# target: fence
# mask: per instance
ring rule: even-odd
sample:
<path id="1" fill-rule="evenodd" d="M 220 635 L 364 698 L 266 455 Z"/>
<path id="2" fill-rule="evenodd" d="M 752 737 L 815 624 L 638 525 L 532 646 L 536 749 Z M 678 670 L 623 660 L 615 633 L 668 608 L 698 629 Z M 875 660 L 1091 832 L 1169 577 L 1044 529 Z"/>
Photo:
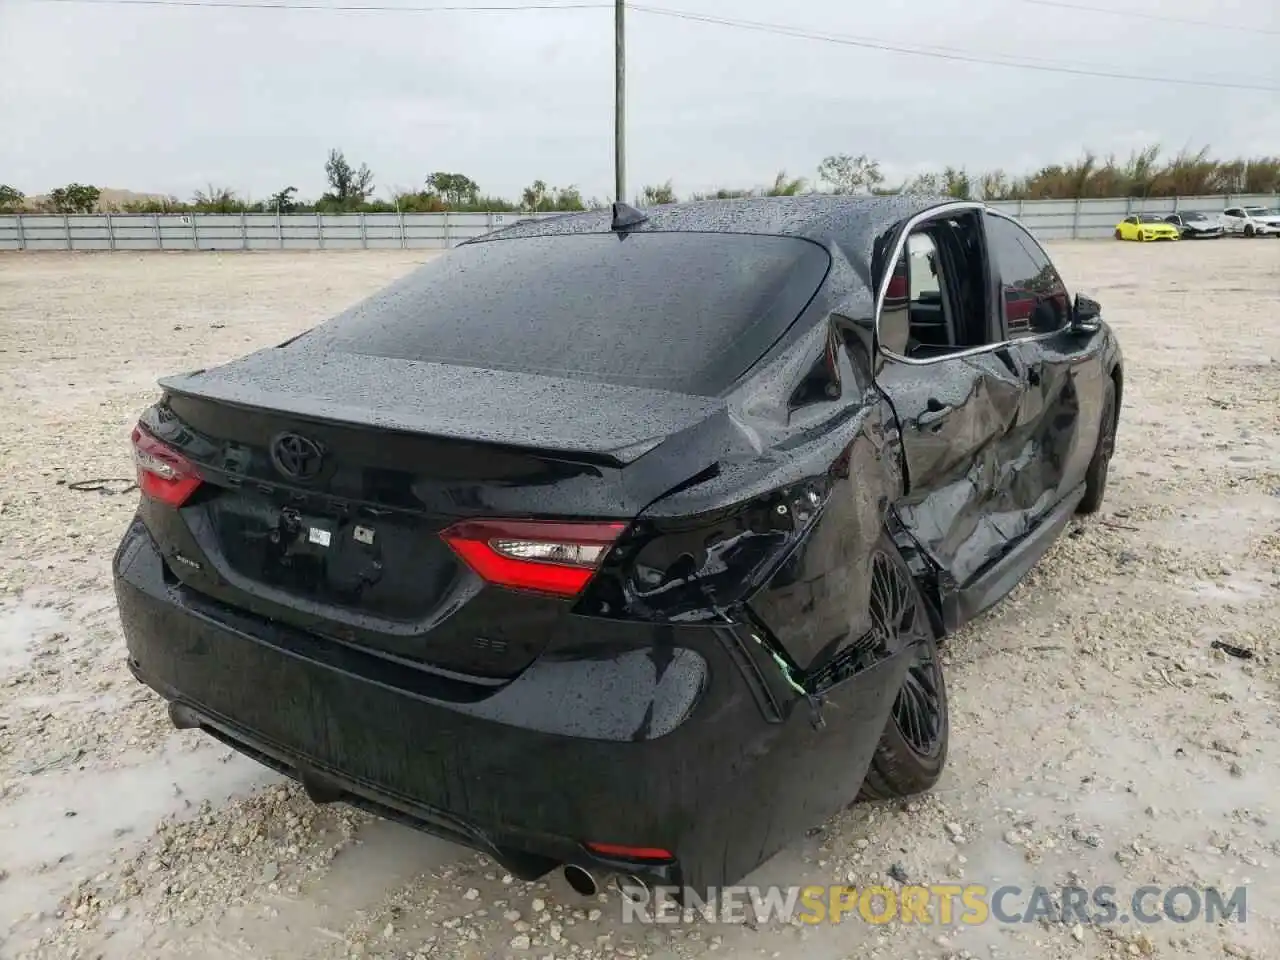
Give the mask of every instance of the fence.
<path id="1" fill-rule="evenodd" d="M 1180 211 L 1198 211 L 1211 214 L 1220 213 L 1229 207 L 1258 206 L 1269 208 L 1280 207 L 1280 195 L 1212 196 L 1172 198 L 1127 198 L 1076 200 L 1001 201 L 991 203 L 992 207 L 1016 216 L 1042 240 L 1111 238 L 1119 220 L 1132 213 L 1165 215 Z"/>
<path id="2" fill-rule="evenodd" d="M 459 242 L 497 229 L 530 215 L 498 213 L 430 214 L 242 214 L 125 214 L 0 216 L 0 250 L 271 250 L 448 248 Z"/>
<path id="3" fill-rule="evenodd" d="M 0 215 L 0 250 L 187 250 L 442 249 L 530 216 L 541 217 L 553 214 L 470 213 L 394 214 L 194 214 Z M 1136 212 L 1165 214 L 1180 210 L 1220 212 L 1230 206 L 1255 205 L 1269 207 L 1280 205 L 1280 196 L 1215 196 L 1186 198 L 1013 201 L 994 202 L 991 206 L 1017 216 L 1043 240 L 1110 237 L 1119 219 Z"/>

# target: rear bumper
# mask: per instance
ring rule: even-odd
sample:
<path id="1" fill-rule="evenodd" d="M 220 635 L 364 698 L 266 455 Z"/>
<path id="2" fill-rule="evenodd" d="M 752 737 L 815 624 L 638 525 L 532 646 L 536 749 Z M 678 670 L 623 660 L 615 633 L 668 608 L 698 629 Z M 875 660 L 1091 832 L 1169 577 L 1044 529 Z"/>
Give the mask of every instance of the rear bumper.
<path id="1" fill-rule="evenodd" d="M 169 702 L 176 724 L 199 727 L 256 759 L 302 782 L 316 800 L 343 800 L 492 854 L 520 876 L 535 877 L 563 863 L 642 874 L 653 882 L 709 886 L 731 883 L 855 796 L 906 666 L 900 655 L 858 675 L 830 692 L 840 708 L 826 711 L 826 726 L 817 730 L 807 703 L 790 695 L 767 662 L 729 626 L 601 625 L 601 656 L 565 665 L 549 653 L 504 687 L 447 702 L 416 687 L 417 670 L 246 614 L 193 593 L 170 575 L 143 524 L 134 523 L 117 553 L 114 582 L 132 671 Z M 638 866 L 595 858 L 584 846 L 588 841 L 660 848 L 674 853 L 671 862 Z"/>

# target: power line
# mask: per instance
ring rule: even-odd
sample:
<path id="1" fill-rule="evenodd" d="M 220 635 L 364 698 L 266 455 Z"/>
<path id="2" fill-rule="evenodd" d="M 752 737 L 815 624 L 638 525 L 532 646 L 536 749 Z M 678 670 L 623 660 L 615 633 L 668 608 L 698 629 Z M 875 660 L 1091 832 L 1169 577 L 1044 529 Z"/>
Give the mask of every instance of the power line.
<path id="1" fill-rule="evenodd" d="M 803 28 L 701 14 L 697 12 L 648 7 L 641 3 L 628 2 L 631 9 L 726 25 L 733 25 L 805 39 L 814 39 L 851 45 L 861 45 L 876 49 L 927 56 L 934 52 L 953 55 L 942 59 L 956 59 L 1014 67 L 1025 66 L 1037 69 L 1059 66 L 1073 72 L 1101 70 L 1108 76 L 1112 75 L 1110 68 L 1094 66 L 1074 60 L 1070 61 L 1055 60 L 1041 56 L 1031 57 L 1013 54 L 995 53 L 987 54 L 965 49 L 941 45 L 916 43 L 908 46 L 870 37 L 846 34 L 835 34 Z M 1225 78 L 1220 75 L 1210 75 L 1204 79 L 1229 83 L 1266 84 L 1262 78 L 1240 76 Z"/>
<path id="2" fill-rule="evenodd" d="M 1011 55 L 986 55 L 954 48 L 923 45 L 908 46 L 875 38 L 823 32 L 781 24 L 722 17 L 628 2 L 629 10 L 652 15 L 834 44 L 928 58 L 1107 79 L 1229 89 L 1280 92 L 1280 87 L 1260 83 L 1127 73 L 1107 69 L 1071 66 L 1042 59 L 1023 58 Z M 291 10 L 381 13 L 499 12 L 558 10 L 614 9 L 614 3 L 592 2 L 541 3 L 531 2 L 499 4 L 414 6 L 333 4 L 279 0 L 275 2 L 252 2 L 248 0 L 29 0 L 29 2 L 97 5 L 231 9 L 273 11 Z M 1053 0 L 1023 0 L 1028 3 L 1062 6 L 1075 6 Z M 1116 12 L 1097 8 L 1100 12 Z"/>
<path id="3" fill-rule="evenodd" d="M 210 9 L 223 8 L 249 10 L 291 10 L 386 13 L 391 12 L 412 13 L 459 12 L 512 12 L 558 10 L 613 9 L 612 3 L 592 2 L 546 3 L 532 2 L 500 4 L 412 6 L 390 5 L 361 5 L 300 2 L 250 2 L 246 0 L 29 0 L 29 2 L 93 5 L 205 8 Z"/>
<path id="4" fill-rule="evenodd" d="M 1058 65 L 1047 62 L 1028 60 L 1022 63 L 1012 56 L 998 59 L 991 55 L 981 55 L 952 49 L 922 46 L 907 46 L 882 40 L 821 32 L 779 24 L 720 17 L 635 3 L 630 3 L 628 9 L 653 15 L 836 44 L 930 58 L 1109 79 L 1164 83 L 1192 86 L 1280 92 L 1280 87 L 1260 84 L 1126 73 L 1115 71 Z"/>
<path id="5" fill-rule="evenodd" d="M 1085 12 L 1096 13 L 1153 21 L 1270 35 L 1280 35 L 1280 30 L 1230 23 L 1184 18 L 1146 12 L 1111 8 L 1066 2 L 1062 0 L 1021 0 L 1021 2 L 1039 6 L 1052 7 Z"/>

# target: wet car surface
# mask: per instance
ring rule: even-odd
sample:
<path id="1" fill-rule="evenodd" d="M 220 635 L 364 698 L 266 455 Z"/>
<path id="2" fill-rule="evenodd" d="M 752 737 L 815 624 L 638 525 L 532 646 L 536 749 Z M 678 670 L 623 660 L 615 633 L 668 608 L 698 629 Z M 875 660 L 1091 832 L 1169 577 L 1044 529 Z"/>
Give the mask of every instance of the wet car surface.
<path id="1" fill-rule="evenodd" d="M 1119 349 L 1095 302 L 1071 296 L 1044 251 L 1018 224 L 975 203 L 920 199 L 800 197 L 664 207 L 622 227 L 606 212 L 523 224 L 469 243 L 295 340 L 213 369 L 169 378 L 134 435 L 144 500 L 116 558 L 117 593 L 134 673 L 168 699 L 175 724 L 200 728 L 301 781 L 317 801 L 347 800 L 489 852 L 523 877 L 565 865 L 699 886 L 729 883 L 856 796 L 893 796 L 929 788 L 946 762 L 946 701 L 935 642 L 1005 595 L 1077 512 L 1096 509 L 1102 495 L 1124 386 Z"/>

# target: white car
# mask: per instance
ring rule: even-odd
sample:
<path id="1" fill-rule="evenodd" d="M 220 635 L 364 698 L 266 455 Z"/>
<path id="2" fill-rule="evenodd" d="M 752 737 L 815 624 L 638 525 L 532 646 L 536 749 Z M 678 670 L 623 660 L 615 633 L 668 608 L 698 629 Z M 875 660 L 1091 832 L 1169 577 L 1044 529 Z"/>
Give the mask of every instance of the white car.
<path id="1" fill-rule="evenodd" d="M 1227 233 L 1242 234 L 1247 237 L 1262 236 L 1280 236 L 1280 210 L 1263 208 L 1259 206 L 1227 208 L 1222 216 Z"/>

